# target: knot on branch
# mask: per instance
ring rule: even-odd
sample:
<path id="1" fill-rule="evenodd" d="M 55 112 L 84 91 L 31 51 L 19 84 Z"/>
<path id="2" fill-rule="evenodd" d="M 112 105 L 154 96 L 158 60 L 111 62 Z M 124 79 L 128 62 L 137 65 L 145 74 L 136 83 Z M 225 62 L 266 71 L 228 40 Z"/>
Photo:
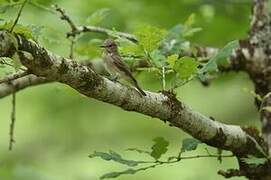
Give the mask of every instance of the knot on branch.
<path id="1" fill-rule="evenodd" d="M 0 33 L 0 56 L 3 57 L 12 57 L 15 53 L 18 48 L 18 45 L 17 40 L 13 33 L 11 33 L 5 30 L 1 30 Z"/>
<path id="2" fill-rule="evenodd" d="M 256 155 L 260 157 L 264 157 L 268 156 L 268 150 L 267 145 L 260 133 L 258 129 L 255 127 L 251 127 L 251 126 L 249 127 L 242 127 L 242 130 L 246 132 L 247 134 L 247 145 L 243 152 L 233 152 L 239 157 L 243 157 L 247 155 L 248 154 L 252 154 Z"/>
<path id="3" fill-rule="evenodd" d="M 218 174 L 224 176 L 226 178 L 238 177 L 246 175 L 245 174 L 245 173 L 237 169 L 229 169 L 226 171 L 220 170 L 219 169 Z"/>

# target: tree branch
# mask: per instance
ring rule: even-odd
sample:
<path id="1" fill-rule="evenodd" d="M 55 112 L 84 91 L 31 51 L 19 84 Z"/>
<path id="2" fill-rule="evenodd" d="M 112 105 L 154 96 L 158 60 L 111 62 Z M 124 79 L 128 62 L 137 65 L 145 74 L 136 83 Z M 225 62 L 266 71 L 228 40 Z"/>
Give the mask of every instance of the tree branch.
<path id="1" fill-rule="evenodd" d="M 224 124 L 213 120 L 199 113 L 194 111 L 188 106 L 176 99 L 174 95 L 166 92 L 160 93 L 146 92 L 147 96 L 145 97 L 141 97 L 134 88 L 126 86 L 116 82 L 113 82 L 99 75 L 90 68 L 69 59 L 58 56 L 37 45 L 35 42 L 29 41 L 18 35 L 17 36 L 17 42 L 19 51 L 17 52 L 23 65 L 27 67 L 34 75 L 45 77 L 50 80 L 64 83 L 70 86 L 82 94 L 92 98 L 118 106 L 129 111 L 135 111 L 152 117 L 156 117 L 164 121 L 167 121 L 170 125 L 182 129 L 194 137 L 212 146 L 231 151 L 238 154 L 247 153 L 253 153 L 258 152 L 255 142 L 250 139 L 247 133 L 238 126 Z M 3 41 L 0 43 L 5 45 L 0 46 L 0 52 L 6 52 L 6 54 L 0 54 L 2 56 L 12 56 L 13 51 L 5 48 L 12 48 L 12 41 L 4 37 L 9 35 L 7 31 L 0 31 L 0 37 Z"/>
<path id="2" fill-rule="evenodd" d="M 29 74 L 31 74 L 27 71 L 23 71 L 25 72 L 20 72 L 7 76 L 2 79 L 0 79 L 0 84 L 3 83 L 7 83 L 11 81 L 25 76 Z"/>
<path id="3" fill-rule="evenodd" d="M 28 75 L 11 81 L 8 83 L 4 83 L 0 84 L 0 98 L 6 97 L 7 96 L 13 93 L 13 92 L 17 92 L 28 87 L 29 87 L 42 84 L 48 83 L 53 81 L 42 77 L 38 77 L 34 75 Z"/>
<path id="4" fill-rule="evenodd" d="M 125 38 L 131 41 L 136 43 L 138 41 L 135 36 L 127 33 L 122 32 L 118 32 L 104 28 L 95 26 L 76 26 L 74 22 L 71 19 L 66 13 L 64 9 L 61 8 L 56 5 L 54 7 L 61 15 L 61 19 L 67 21 L 71 28 L 71 32 L 69 32 L 67 33 L 67 37 L 74 37 L 82 33 L 89 32 L 93 32 L 100 33 L 108 35 L 116 34 L 121 37 Z"/>

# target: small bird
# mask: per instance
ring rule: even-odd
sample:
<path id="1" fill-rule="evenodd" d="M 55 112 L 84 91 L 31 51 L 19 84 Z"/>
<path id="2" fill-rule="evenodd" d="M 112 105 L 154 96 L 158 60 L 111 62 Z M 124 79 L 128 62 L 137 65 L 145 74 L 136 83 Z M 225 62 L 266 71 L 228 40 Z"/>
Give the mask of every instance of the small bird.
<path id="1" fill-rule="evenodd" d="M 120 77 L 124 79 L 134 85 L 141 95 L 146 96 L 146 94 L 139 86 L 136 80 L 133 76 L 129 68 L 123 61 L 118 51 L 118 48 L 116 42 L 112 39 L 106 39 L 101 47 L 104 48 L 105 48 L 104 55 L 104 60 L 106 69 L 116 80 L 119 76 Z"/>

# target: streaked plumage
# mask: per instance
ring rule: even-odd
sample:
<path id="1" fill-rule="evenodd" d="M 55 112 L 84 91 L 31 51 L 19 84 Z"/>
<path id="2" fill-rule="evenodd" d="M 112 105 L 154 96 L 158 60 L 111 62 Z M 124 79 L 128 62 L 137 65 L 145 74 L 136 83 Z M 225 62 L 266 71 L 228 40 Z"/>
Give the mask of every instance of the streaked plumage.
<path id="1" fill-rule="evenodd" d="M 129 68 L 122 60 L 120 55 L 119 54 L 118 50 L 117 45 L 113 39 L 106 39 L 103 46 L 105 48 L 104 55 L 104 59 L 107 71 L 113 76 L 122 78 L 134 85 L 137 89 L 142 95 L 146 96 L 145 92 L 140 88 L 136 80 L 133 76 Z"/>

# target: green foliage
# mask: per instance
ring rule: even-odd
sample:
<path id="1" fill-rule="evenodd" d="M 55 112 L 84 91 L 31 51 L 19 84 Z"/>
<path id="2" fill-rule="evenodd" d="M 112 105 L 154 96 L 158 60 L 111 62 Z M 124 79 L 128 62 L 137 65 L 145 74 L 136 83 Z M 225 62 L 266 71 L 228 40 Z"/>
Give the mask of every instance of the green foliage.
<path id="1" fill-rule="evenodd" d="M 97 25 L 103 21 L 109 14 L 109 11 L 111 11 L 107 8 L 103 8 L 98 10 L 97 10 L 88 17 L 86 21 L 87 21 L 88 24 L 93 25 Z"/>
<path id="2" fill-rule="evenodd" d="M 109 153 L 95 151 L 93 154 L 89 155 L 90 158 L 99 157 L 107 161 L 111 161 L 111 160 L 125 165 L 133 167 L 139 165 L 139 164 L 152 163 L 156 163 L 159 158 L 165 153 L 167 152 L 167 148 L 169 144 L 169 142 L 163 138 L 162 137 L 157 137 L 152 140 L 156 143 L 152 146 L 152 150 L 151 152 L 144 150 L 143 150 L 136 148 L 130 148 L 126 150 L 130 151 L 134 151 L 140 153 L 144 153 L 150 156 L 156 160 L 154 161 L 141 161 L 127 160 L 122 158 L 121 155 L 113 151 L 109 151 Z M 107 173 L 100 177 L 100 179 L 113 178 L 119 177 L 121 175 L 134 174 L 140 171 L 147 170 L 147 169 L 155 167 L 157 165 L 150 165 L 152 166 L 143 167 L 136 169 L 129 168 L 129 169 L 123 171 L 117 172 L 113 172 Z"/>
<path id="3" fill-rule="evenodd" d="M 169 144 L 169 142 L 163 138 L 161 137 L 157 137 L 152 140 L 156 143 L 152 146 L 152 149 L 151 156 L 157 160 L 164 154 L 166 153 L 168 149 L 167 148 Z"/>
<path id="4" fill-rule="evenodd" d="M 201 143 L 199 140 L 192 138 L 187 138 L 182 141 L 181 153 L 185 152 L 186 151 L 191 151 L 196 150 L 197 146 Z"/>
<path id="5" fill-rule="evenodd" d="M 182 36 L 185 37 L 190 37 L 194 35 L 196 33 L 201 31 L 203 29 L 199 27 L 193 27 L 194 23 L 195 25 L 196 20 L 196 16 L 193 12 L 188 18 L 185 23 L 184 22 Z"/>
<path id="6" fill-rule="evenodd" d="M 52 121 L 45 121 L 37 122 L 35 116 L 29 116 L 28 123 L 22 123 L 20 129 L 27 129 L 29 124 L 37 123 L 36 127 L 31 133 L 21 133 L 20 139 L 26 139 L 36 146 L 41 146 L 38 140 L 42 129 L 44 141 L 53 140 L 63 143 L 58 147 L 63 147 L 67 146 L 71 147 L 70 151 L 65 151 L 64 156 L 57 156 L 58 161 L 52 161 L 61 150 L 52 145 L 45 148 L 41 148 L 33 154 L 33 158 L 25 158 L 28 146 L 22 146 L 19 154 L 11 157 L 8 153 L 3 151 L 2 158 L 6 165 L 1 169 L 2 173 L 5 166 L 10 166 L 10 176 L 6 177 L 1 175 L 2 179 L 49 179 L 53 177 L 66 178 L 62 176 L 67 176 L 79 179 L 92 177 L 95 179 L 97 168 L 101 167 L 101 161 L 90 167 L 77 161 L 78 156 L 82 156 L 82 151 L 85 147 L 77 147 L 78 141 L 88 146 L 90 140 L 97 134 L 99 140 L 104 121 L 97 121 L 91 127 L 85 128 L 86 123 L 78 120 L 84 120 L 93 109 L 92 119 L 99 119 L 102 106 L 93 102 L 89 103 L 80 101 L 77 96 L 71 96 L 52 103 L 51 98 L 62 98 L 57 92 L 53 91 L 56 85 L 51 86 L 41 88 L 42 92 L 36 91 L 28 90 L 21 94 L 20 101 L 22 105 L 19 104 L 18 113 L 27 111 L 30 114 L 38 114 L 37 117 L 43 117 L 50 120 L 65 118 L 65 121 L 54 121 L 53 124 L 57 131 L 52 131 Z M 215 47 L 223 44 L 233 38 L 240 37 L 244 37 L 248 29 L 247 25 L 250 9 L 246 3 L 239 5 L 235 3 L 202 3 L 198 0 L 172 1 L 166 2 L 162 0 L 154 1 L 145 0 L 129 2 L 124 0 L 112 1 L 101 1 L 99 0 L 91 1 L 90 5 L 86 5 L 86 1 L 64 1 L 58 2 L 68 13 L 76 16 L 70 16 L 72 20 L 84 20 L 87 13 L 89 13 L 89 6 L 93 9 L 97 9 L 103 7 L 112 7 L 114 12 L 105 26 L 110 28 L 114 26 L 121 31 L 131 32 L 137 22 L 148 23 L 157 25 L 159 27 L 171 27 L 179 18 L 186 17 L 188 13 L 195 11 L 196 13 L 204 11 L 199 18 L 199 22 L 206 28 L 202 35 L 193 38 L 193 42 L 200 44 L 208 44 Z M 44 42 L 42 45 L 60 55 L 67 56 L 69 47 L 68 41 L 64 41 L 65 35 L 62 25 L 67 26 L 67 24 L 59 19 L 59 16 L 53 15 L 29 4 L 25 8 L 19 21 L 20 22 L 36 23 L 40 25 L 47 25 L 46 30 L 50 28 L 51 32 L 41 38 L 54 43 Z M 125 146 L 131 142 L 130 136 L 139 138 L 133 139 L 132 146 L 136 145 L 136 140 L 138 140 L 142 146 L 148 146 L 141 139 L 161 131 L 167 134 L 167 130 L 152 128 L 147 133 L 144 123 L 139 123 L 135 131 L 127 131 L 127 126 L 131 125 L 129 121 L 115 121 L 120 114 L 111 108 L 108 108 L 108 117 L 103 117 L 114 121 L 114 126 L 109 129 L 116 127 L 125 133 L 129 133 L 127 136 L 122 133 L 113 133 L 115 137 L 121 141 Z M 166 42 L 170 50 L 164 47 L 160 51 L 167 57 L 172 54 L 183 56 L 182 49 L 191 49 L 191 43 L 183 35 L 183 24 L 178 24 L 178 31 L 175 35 L 179 37 Z M 218 179 L 215 173 L 194 173 L 192 167 L 183 173 L 172 173 L 170 177 L 172 179 L 184 178 L 189 176 L 192 179 L 198 179 L 194 176 L 202 175 L 202 179 Z M 248 113 L 241 113 L 239 119 L 254 119 L 255 112 L 249 110 L 252 108 L 247 108 L 247 101 L 241 101 L 242 107 L 235 104 L 237 109 L 248 111 Z M 195 98 L 199 90 L 192 83 L 192 88 L 185 87 L 184 100 L 188 97 L 192 104 L 195 104 Z M 4 98 L 1 107 L 2 111 L 1 116 L 9 118 L 10 104 L 9 99 Z M 163 179 L 166 178 L 159 175 L 164 172 L 153 172 L 140 176 L 144 179 Z M 215 89 L 225 85 L 221 79 L 219 85 L 213 83 L 211 92 L 208 91 L 210 102 L 215 96 Z M 31 174 L 42 173 L 34 178 L 28 178 L 19 166 L 27 167 L 32 164 L 33 168 L 26 171 Z M 57 1 L 50 0 L 30 0 L 49 7 Z M 6 19 L 15 18 L 17 12 L 13 11 L 7 11 L 7 14 L 1 14 L 1 18 Z M 112 148 L 120 148 L 119 143 L 109 140 L 105 140 L 107 145 Z M 99 38 L 104 37 L 96 33 L 86 33 L 83 38 Z M 91 147 L 99 147 L 104 143 L 102 139 L 98 141 L 91 141 Z M 1 125 L 4 139 L 6 135 L 6 121 L 2 121 Z M 206 159 L 203 163 L 210 163 L 208 171 L 217 168 L 215 163 L 211 163 Z M 113 132 L 103 128 L 103 133 L 105 137 L 111 137 Z M 203 110 L 212 114 L 215 109 L 206 105 Z M 247 85 L 247 80 L 237 78 L 234 82 Z M 156 87 L 156 82 L 147 81 L 147 86 L 152 88 Z M 215 10 L 216 15 L 212 22 L 206 22 L 206 17 L 212 17 Z M 136 56 L 139 54 L 137 50 L 139 46 L 130 47 Z M 221 97 L 222 109 L 227 106 L 227 101 Z M 71 171 L 67 171 L 70 167 L 69 162 L 73 162 L 75 168 Z M 224 113 L 224 119 L 234 119 L 231 115 Z M 152 72 L 158 71 L 157 67 L 146 68 Z M 38 163 L 40 153 L 44 156 L 42 163 Z M 242 98 L 242 95 L 236 87 L 234 92 Z M 202 161 L 192 164 L 199 167 L 202 165 Z M 128 119 L 129 113 L 120 115 L 124 118 Z M 65 133 L 71 126 L 73 130 L 68 134 Z M 62 141 L 67 135 L 69 136 L 69 141 Z M 1 147 L 6 148 L 5 141 L 2 141 Z M 1 2 L 15 2 L 11 0 L 0 0 Z M 35 104 L 34 107 L 28 108 L 27 104 Z M 66 112 L 63 105 L 70 105 Z M 217 107 L 215 113 L 223 113 Z M 106 171 L 112 171 L 110 164 Z M 52 167 L 54 171 L 48 170 L 48 167 Z M 78 123 L 74 123 L 75 115 Z M 85 46 L 86 50 L 93 47 Z M 72 114 L 69 108 L 73 107 Z M 88 113 L 83 113 L 86 108 Z M 76 21 L 74 22 L 78 25 L 81 24 Z M 60 111 L 54 111 L 57 109 L 63 109 Z M 60 173 L 65 170 L 66 174 Z M 203 9 L 200 4 L 205 5 Z M 222 164 L 229 167 L 229 164 Z M 19 6 L 15 6 L 17 11 Z M 70 90 L 65 88 L 65 92 Z M 226 28 L 220 28 L 226 25 Z M 51 111 L 55 113 L 46 113 Z M 92 108 L 88 109 L 91 104 Z M 23 165 L 19 164 L 23 161 Z M 121 179 L 129 179 L 125 177 Z M 135 177 L 131 179 L 139 179 Z M 71 143 L 76 145 L 71 146 Z M 145 82 L 138 82 L 141 84 Z"/>
<path id="7" fill-rule="evenodd" d="M 93 154 L 89 155 L 90 158 L 99 157 L 107 161 L 111 161 L 110 160 L 126 165 L 131 166 L 137 166 L 138 164 L 138 162 L 136 161 L 123 159 L 120 154 L 117 153 L 113 151 L 109 151 L 109 153 L 101 152 L 97 152 L 96 150 Z"/>
<path id="8" fill-rule="evenodd" d="M 207 73 L 216 72 L 218 69 L 218 65 L 227 65 L 228 63 L 227 59 L 232 53 L 233 49 L 237 48 L 239 44 L 238 41 L 232 41 L 227 44 L 214 56 L 209 60 L 207 64 L 206 63 L 200 71 L 199 70 L 200 75 L 204 75 L 202 74 Z"/>
<path id="9" fill-rule="evenodd" d="M 124 171 L 118 172 L 113 172 L 105 174 L 104 175 L 100 177 L 100 179 L 115 178 L 120 176 L 121 175 L 129 175 L 129 174 L 131 175 L 137 173 L 137 172 L 146 170 L 150 168 L 152 168 L 155 166 L 151 165 L 153 166 L 142 167 L 144 168 L 132 169 L 130 168 Z"/>
<path id="10" fill-rule="evenodd" d="M 188 159 L 197 157 L 197 156 L 193 156 L 189 157 L 190 156 L 182 157 L 181 155 L 183 152 L 196 150 L 197 147 L 201 142 L 195 139 L 191 138 L 184 139 L 182 142 L 182 146 L 178 155 L 179 156 L 172 156 L 166 157 L 167 161 L 164 161 L 160 160 L 161 156 L 167 152 L 169 143 L 168 141 L 161 137 L 157 137 L 152 140 L 156 143 L 151 147 L 152 151 L 148 151 L 136 148 L 130 148 L 126 150 L 131 151 L 132 151 L 140 153 L 143 153 L 155 159 L 152 161 L 146 160 L 148 161 L 142 161 L 126 160 L 121 157 L 118 153 L 111 151 L 109 153 L 99 152 L 95 152 L 94 154 L 90 155 L 91 158 L 95 157 L 99 157 L 107 161 L 113 160 L 113 161 L 130 166 L 133 166 L 133 168 L 130 168 L 123 171 L 106 173 L 100 177 L 100 179 L 115 178 L 116 178 L 122 175 L 130 175 L 134 174 L 138 172 L 147 170 L 151 168 L 154 168 L 159 165 L 179 162 L 183 159 Z M 220 161 L 224 157 L 234 157 L 228 155 L 224 156 L 222 155 L 222 151 L 218 151 L 218 157 Z M 199 158 L 200 157 L 208 157 L 208 154 L 210 157 L 214 157 L 215 155 L 210 154 L 207 149 L 207 155 L 198 155 Z M 135 166 L 139 165 L 143 165 L 144 164 L 151 164 L 148 166 L 135 168 Z"/>
<path id="11" fill-rule="evenodd" d="M 268 160 L 267 158 L 259 158 L 252 155 L 248 155 L 248 157 L 246 158 L 241 158 L 242 161 L 247 164 L 251 166 L 257 166 L 265 164 Z"/>
<path id="12" fill-rule="evenodd" d="M 175 64 L 178 59 L 179 56 L 176 54 L 174 54 L 167 57 L 167 59 L 168 67 L 172 69 L 174 68 Z"/>
<path id="13" fill-rule="evenodd" d="M 160 50 L 156 49 L 150 53 L 151 61 L 154 66 L 160 68 L 164 66 L 165 66 L 166 58 L 162 53 Z"/>
<path id="14" fill-rule="evenodd" d="M 173 69 L 177 72 L 180 79 L 187 79 L 193 75 L 196 74 L 198 65 L 198 63 L 194 58 L 185 56 L 185 57 L 180 58 L 178 61 L 176 61 Z"/>
<path id="15" fill-rule="evenodd" d="M 120 176 L 121 175 L 135 174 L 136 172 L 136 170 L 132 169 L 127 169 L 127 170 L 120 172 L 112 172 L 105 174 L 99 178 L 101 179 L 116 178 Z"/>
<path id="16" fill-rule="evenodd" d="M 152 26 L 148 25 L 144 25 L 139 28 L 138 29 L 135 33 L 135 36 L 136 34 L 138 40 L 138 44 L 143 48 L 145 52 L 149 53 L 158 48 L 162 39 L 164 38 L 167 32 L 165 31 L 167 30 L 162 29 Z"/>

